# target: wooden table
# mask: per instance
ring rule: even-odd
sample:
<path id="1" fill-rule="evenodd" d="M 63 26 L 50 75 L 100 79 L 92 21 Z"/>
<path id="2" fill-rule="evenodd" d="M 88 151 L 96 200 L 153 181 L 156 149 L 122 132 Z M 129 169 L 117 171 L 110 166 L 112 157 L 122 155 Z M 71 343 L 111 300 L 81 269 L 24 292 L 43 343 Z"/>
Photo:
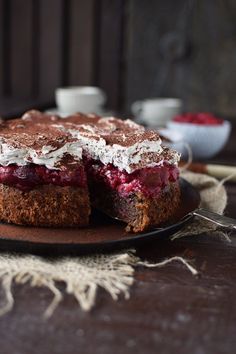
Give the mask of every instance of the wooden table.
<path id="1" fill-rule="evenodd" d="M 16 301 L 13 311 L 0 319 L 0 354 L 30 354 L 34 353 L 47 354 L 58 353 L 62 354 L 89 353 L 109 354 L 118 353 L 156 353 L 204 354 L 235 353 L 236 343 L 236 232 L 232 236 L 232 242 L 228 243 L 224 240 L 212 236 L 191 237 L 172 242 L 168 241 L 158 241 L 137 251 L 143 259 L 155 262 L 169 256 L 178 255 L 194 259 L 194 263 L 202 275 L 198 278 L 192 276 L 181 264 L 172 264 L 160 269 L 146 269 L 141 267 L 136 270 L 135 283 L 131 290 L 131 297 L 129 301 L 122 299 L 116 303 L 103 291 L 99 291 L 96 306 L 89 314 L 79 310 L 76 301 L 67 295 L 51 319 L 44 321 L 41 316 L 51 299 L 50 291 L 36 288 L 32 289 L 27 286 L 15 286 L 14 290 Z M 236 163 L 235 156 L 235 148 L 236 128 L 229 143 L 223 152 L 214 161 Z M 236 217 L 236 184 L 228 184 L 229 200 L 227 208 L 227 214 Z"/>

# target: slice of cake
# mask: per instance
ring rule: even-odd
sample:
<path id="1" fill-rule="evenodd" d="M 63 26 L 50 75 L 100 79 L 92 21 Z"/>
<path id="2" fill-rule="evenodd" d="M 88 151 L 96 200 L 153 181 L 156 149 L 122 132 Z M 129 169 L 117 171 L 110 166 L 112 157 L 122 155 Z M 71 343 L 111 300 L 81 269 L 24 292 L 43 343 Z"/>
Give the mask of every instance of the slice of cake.
<path id="1" fill-rule="evenodd" d="M 161 140 L 157 132 L 147 131 L 141 126 L 129 120 L 122 120 L 114 118 L 104 118 L 93 115 L 76 114 L 65 118 L 51 115 L 46 115 L 36 111 L 29 111 L 22 118 L 0 124 L 0 141 L 1 145 L 0 162 L 0 177 L 2 201 L 0 201 L 0 217 L 4 221 L 20 224 L 60 226 L 83 226 L 87 224 L 90 210 L 90 201 L 92 206 L 106 213 L 127 223 L 127 231 L 139 232 L 152 227 L 168 220 L 175 212 L 180 199 L 180 193 L 178 181 L 178 165 L 179 156 L 177 152 L 161 146 Z M 17 199 L 19 203 L 12 202 Z"/>
<path id="2" fill-rule="evenodd" d="M 82 160 L 82 149 L 76 140 L 71 138 L 70 134 L 65 134 L 51 125 L 51 117 L 47 117 L 47 122 L 37 121 L 37 112 L 26 114 L 22 118 L 4 122 L 0 124 L 0 217 L 2 221 L 23 225 L 46 226 L 85 226 L 89 223 L 90 205 L 88 196 L 87 179 Z"/>

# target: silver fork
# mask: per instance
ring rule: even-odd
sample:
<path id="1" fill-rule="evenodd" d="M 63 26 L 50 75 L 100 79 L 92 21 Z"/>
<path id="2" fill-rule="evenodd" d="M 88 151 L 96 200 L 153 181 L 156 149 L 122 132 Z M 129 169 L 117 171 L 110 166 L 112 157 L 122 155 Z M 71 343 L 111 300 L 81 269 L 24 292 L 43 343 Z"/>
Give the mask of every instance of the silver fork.
<path id="1" fill-rule="evenodd" d="M 228 217 L 219 214 L 202 208 L 197 208 L 199 209 L 194 210 L 191 214 L 214 223 L 222 227 L 231 229 L 232 230 L 236 230 L 236 219 L 235 219 Z"/>

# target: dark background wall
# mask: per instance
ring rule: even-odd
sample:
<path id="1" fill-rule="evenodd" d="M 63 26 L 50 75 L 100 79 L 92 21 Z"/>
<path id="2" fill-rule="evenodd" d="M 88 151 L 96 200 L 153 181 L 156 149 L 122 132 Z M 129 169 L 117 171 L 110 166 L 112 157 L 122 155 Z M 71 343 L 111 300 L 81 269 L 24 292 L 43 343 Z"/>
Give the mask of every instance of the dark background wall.
<path id="1" fill-rule="evenodd" d="M 236 116 L 236 0 L 78 0 L 0 0 L 0 114 L 13 115 L 29 107 L 45 107 L 53 105 L 54 89 L 59 86 L 70 85 L 99 85 L 108 93 L 108 107 L 120 111 L 128 111 L 131 103 L 138 99 L 159 96 L 171 96 L 183 98 L 186 110 L 205 110 L 228 116 Z"/>

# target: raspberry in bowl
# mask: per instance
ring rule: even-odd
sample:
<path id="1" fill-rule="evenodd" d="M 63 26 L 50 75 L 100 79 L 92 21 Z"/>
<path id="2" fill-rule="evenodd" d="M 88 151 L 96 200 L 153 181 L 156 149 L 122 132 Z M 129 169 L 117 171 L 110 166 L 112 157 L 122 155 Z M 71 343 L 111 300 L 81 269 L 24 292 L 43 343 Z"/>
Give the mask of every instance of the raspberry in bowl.
<path id="1" fill-rule="evenodd" d="M 175 130 L 182 134 L 185 142 L 189 144 L 191 148 L 195 159 L 205 159 L 210 158 L 216 155 L 223 148 L 229 137 L 230 132 L 231 128 L 230 122 L 224 120 L 217 117 L 211 113 L 199 112 L 201 113 L 185 113 L 174 117 L 172 121 L 168 123 L 168 128 Z"/>

